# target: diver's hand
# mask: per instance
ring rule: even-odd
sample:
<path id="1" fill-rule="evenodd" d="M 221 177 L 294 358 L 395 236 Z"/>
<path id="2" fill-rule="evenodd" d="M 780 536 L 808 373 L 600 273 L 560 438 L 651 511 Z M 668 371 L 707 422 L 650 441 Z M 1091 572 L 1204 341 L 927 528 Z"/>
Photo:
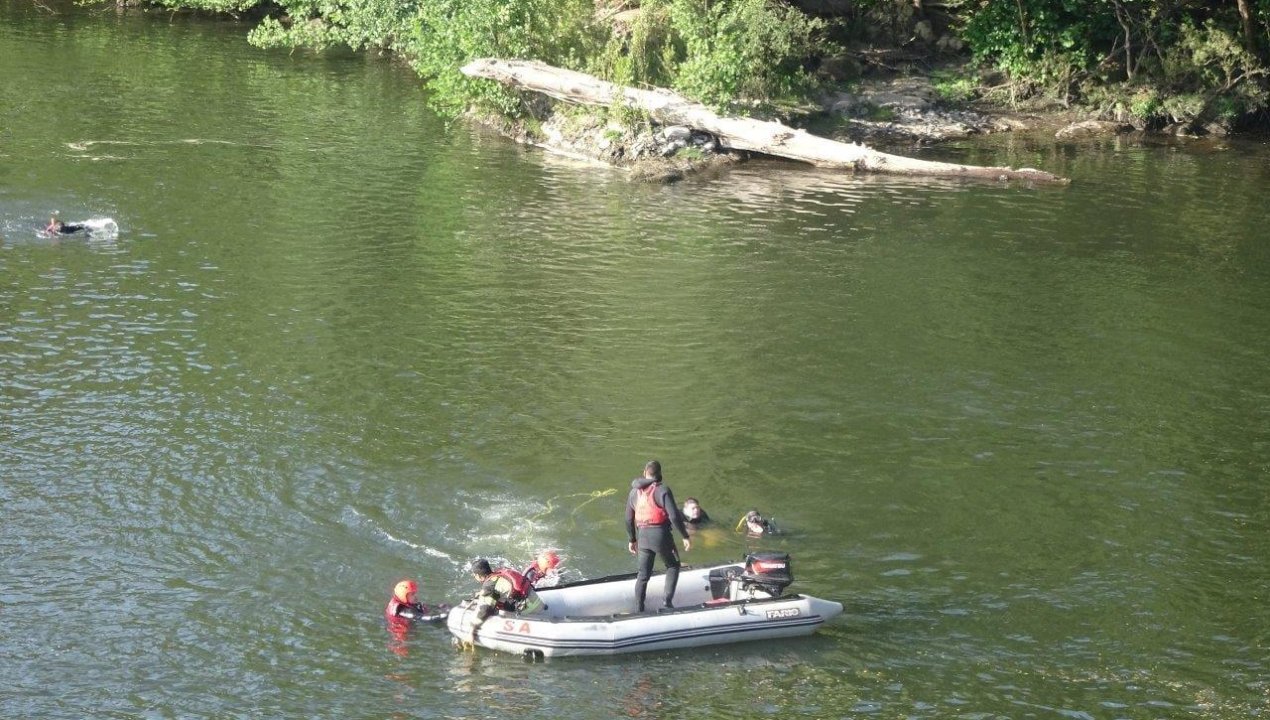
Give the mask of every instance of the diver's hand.
<path id="1" fill-rule="evenodd" d="M 476 644 L 478 625 L 474 625 L 468 634 L 468 636 L 460 641 L 460 646 L 462 650 L 469 651 L 474 651 Z"/>
<path id="2" fill-rule="evenodd" d="M 691 540 L 686 535 L 683 540 L 683 544 L 684 552 L 690 551 L 691 545 Z"/>
<path id="3" fill-rule="evenodd" d="M 628 551 L 632 554 L 637 554 L 637 543 L 634 541 L 630 541 L 628 544 Z"/>

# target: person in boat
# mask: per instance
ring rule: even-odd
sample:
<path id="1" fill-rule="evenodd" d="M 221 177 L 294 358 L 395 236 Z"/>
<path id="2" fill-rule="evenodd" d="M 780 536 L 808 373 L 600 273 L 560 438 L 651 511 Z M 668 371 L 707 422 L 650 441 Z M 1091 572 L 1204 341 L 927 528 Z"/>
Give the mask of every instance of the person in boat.
<path id="1" fill-rule="evenodd" d="M 673 599 L 679 575 L 680 561 L 674 543 L 672 527 L 682 536 L 684 552 L 690 551 L 691 542 L 684 519 L 669 487 L 663 483 L 660 461 L 652 460 L 645 464 L 643 475 L 633 480 L 626 507 L 626 526 L 628 537 L 628 550 L 638 558 L 635 591 L 637 612 L 644 612 L 647 587 L 656 557 L 660 555 L 665 571 L 665 592 L 663 609 L 673 609 Z"/>
<path id="2" fill-rule="evenodd" d="M 775 524 L 771 519 L 763 517 L 756 509 L 752 509 L 743 516 L 738 523 L 736 529 L 737 532 L 743 532 L 752 537 L 760 537 L 766 535 L 775 534 L 777 531 Z"/>
<path id="3" fill-rule="evenodd" d="M 547 587 L 555 585 L 559 580 L 559 573 L 556 568 L 561 564 L 561 559 L 555 551 L 547 550 L 540 553 L 535 560 L 522 573 L 527 581 L 535 587 Z"/>
<path id="4" fill-rule="evenodd" d="M 395 585 L 392 596 L 385 608 L 384 614 L 390 625 L 405 626 L 414 621 L 435 621 L 443 618 L 449 607 L 445 605 L 428 606 L 417 600 L 418 585 L 414 580 L 404 579 Z"/>
<path id="5" fill-rule="evenodd" d="M 88 227 L 82 223 L 65 223 L 53 215 L 44 230 L 47 235 L 68 235 L 84 231 Z"/>
<path id="6" fill-rule="evenodd" d="M 708 523 L 710 519 L 707 513 L 700 505 L 697 499 L 693 497 L 688 497 L 685 501 L 682 510 L 685 522 L 694 526 Z"/>
<path id="7" fill-rule="evenodd" d="M 473 636 L 486 619 L 500 611 L 506 611 L 524 614 L 538 612 L 546 609 L 531 583 L 519 572 L 510 568 L 501 568 L 493 571 L 487 559 L 479 558 L 471 562 L 469 568 L 473 576 L 481 585 L 477 595 L 477 610 L 473 628 Z"/>

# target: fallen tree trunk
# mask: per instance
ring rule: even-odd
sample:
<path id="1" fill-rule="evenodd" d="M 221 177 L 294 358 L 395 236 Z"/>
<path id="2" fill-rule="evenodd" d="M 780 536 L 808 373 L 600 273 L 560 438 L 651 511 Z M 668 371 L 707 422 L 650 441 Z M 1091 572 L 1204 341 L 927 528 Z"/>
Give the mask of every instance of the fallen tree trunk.
<path id="1" fill-rule="evenodd" d="M 608 106 L 623 105 L 643 110 L 660 123 L 671 125 L 683 125 L 713 134 L 723 147 L 754 152 L 797 160 L 823 167 L 919 176 L 1008 179 L 1048 182 L 1068 182 L 1062 178 L 1037 169 L 975 166 L 915 159 L 880 152 L 859 144 L 838 142 L 775 122 L 744 118 L 722 117 L 705 106 L 665 89 L 645 90 L 620 86 L 587 74 L 555 67 L 538 62 L 486 58 L 473 61 L 461 69 L 465 75 L 494 80 L 513 87 L 538 92 L 561 100 L 582 104 Z"/>

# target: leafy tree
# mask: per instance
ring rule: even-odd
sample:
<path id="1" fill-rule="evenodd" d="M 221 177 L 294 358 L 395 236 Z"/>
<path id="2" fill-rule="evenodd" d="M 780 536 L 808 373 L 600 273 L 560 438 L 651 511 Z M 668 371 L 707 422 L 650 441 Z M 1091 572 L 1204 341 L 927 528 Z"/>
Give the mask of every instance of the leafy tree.
<path id="1" fill-rule="evenodd" d="M 249 34 L 249 40 L 260 47 L 305 47 L 322 48 L 339 45 L 344 45 L 357 50 L 373 47 L 401 50 L 400 40 L 408 33 L 411 19 L 419 9 L 416 0 L 277 0 L 278 6 L 285 14 L 285 23 L 271 15 Z M 231 0 L 198 0 L 202 2 L 222 2 Z"/>
<path id="2" fill-rule="evenodd" d="M 418 11 L 413 20 L 406 49 L 414 68 L 429 81 L 438 110 L 451 116 L 473 104 L 509 115 L 519 115 L 521 107 L 516 95 L 487 80 L 474 80 L 462 75 L 460 68 L 471 60 L 483 57 L 497 57 L 507 59 L 532 59 L 571 69 L 582 69 L 588 56 L 598 50 L 602 35 L 593 21 L 591 0 L 420 0 Z"/>
<path id="3" fill-rule="evenodd" d="M 746 100 L 796 98 L 816 86 L 814 78 L 805 67 L 807 60 L 831 49 L 825 38 L 826 22 L 810 17 L 784 3 L 771 0 L 646 0 L 640 7 L 639 17 L 628 33 L 615 36 L 598 64 L 598 72 L 617 82 L 669 86 L 697 100 L 720 107 Z"/>

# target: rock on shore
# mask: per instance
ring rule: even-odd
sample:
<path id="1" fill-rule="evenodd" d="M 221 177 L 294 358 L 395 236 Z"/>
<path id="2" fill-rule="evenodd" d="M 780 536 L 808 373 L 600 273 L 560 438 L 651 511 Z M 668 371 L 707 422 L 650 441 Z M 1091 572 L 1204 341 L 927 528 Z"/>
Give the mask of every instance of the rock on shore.
<path id="1" fill-rule="evenodd" d="M 948 108 L 939 102 L 938 95 L 930 81 L 922 77 L 903 77 L 898 79 L 878 80 L 862 83 L 851 91 L 838 92 L 822 100 L 826 111 L 838 124 L 839 130 L 851 140 L 861 142 L 906 142 L 918 144 L 965 138 L 970 136 L 1028 128 L 1027 124 L 1020 119 L 986 114 L 972 110 Z"/>

